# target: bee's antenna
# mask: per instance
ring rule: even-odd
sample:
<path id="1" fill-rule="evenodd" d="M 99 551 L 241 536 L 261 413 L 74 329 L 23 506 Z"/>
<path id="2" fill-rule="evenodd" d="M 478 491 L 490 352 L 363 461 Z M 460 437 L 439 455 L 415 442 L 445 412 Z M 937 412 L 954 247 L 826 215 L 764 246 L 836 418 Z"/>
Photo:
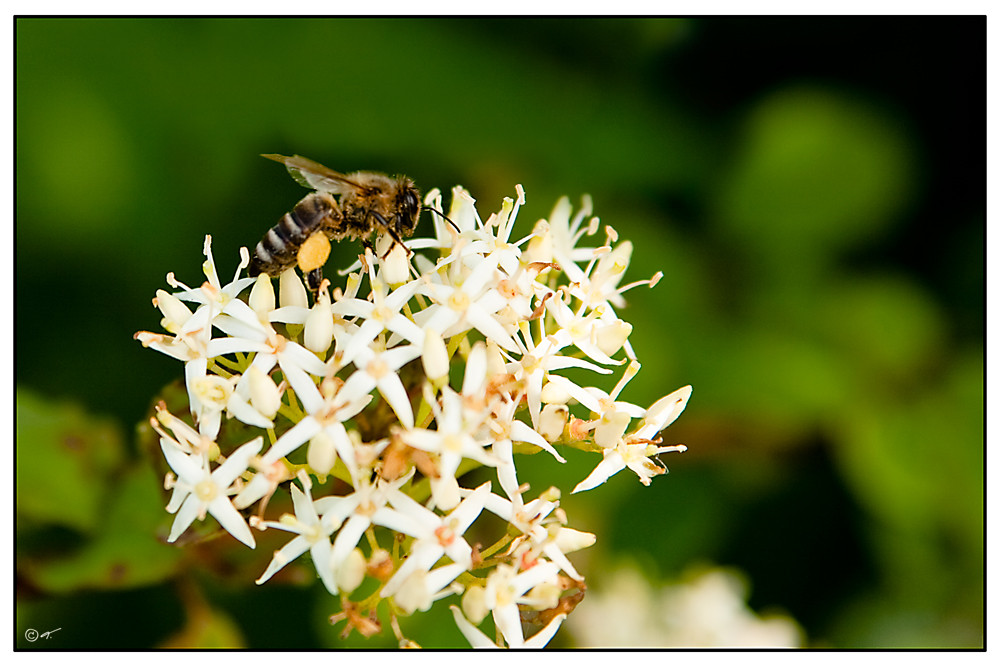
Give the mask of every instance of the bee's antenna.
<path id="1" fill-rule="evenodd" d="M 441 211 L 432 207 L 424 206 L 423 208 L 432 212 L 436 214 L 445 220 L 460 234 L 462 230 L 456 224 Z"/>

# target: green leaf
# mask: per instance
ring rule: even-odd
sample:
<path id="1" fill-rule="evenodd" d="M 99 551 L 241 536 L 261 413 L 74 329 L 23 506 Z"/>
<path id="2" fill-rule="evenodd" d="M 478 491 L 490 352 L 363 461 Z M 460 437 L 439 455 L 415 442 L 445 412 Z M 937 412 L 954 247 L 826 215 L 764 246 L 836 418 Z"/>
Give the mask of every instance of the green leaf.
<path id="1" fill-rule="evenodd" d="M 751 113 L 739 153 L 723 183 L 717 214 L 727 234 L 733 234 L 756 252 L 776 261 L 771 266 L 777 271 L 808 270 L 815 261 L 832 256 L 831 249 L 843 249 L 859 241 L 866 241 L 885 229 L 903 205 L 913 185 L 909 140 L 898 128 L 899 122 L 871 105 L 828 90 L 794 87 L 769 96 Z"/>
<path id="2" fill-rule="evenodd" d="M 160 492 L 161 486 L 149 465 L 141 465 L 129 470 L 116 488 L 108 510 L 102 521 L 102 529 L 93 540 L 69 557 L 28 565 L 25 573 L 35 585 L 48 591 L 60 593 L 81 588 L 121 588 L 141 586 L 158 582 L 174 574 L 184 551 L 163 542 L 169 517 L 163 509 L 163 500 Z"/>
<path id="3" fill-rule="evenodd" d="M 896 276 L 876 276 L 863 279 L 842 280 L 834 283 L 828 293 L 814 301 L 820 329 L 867 378 L 870 384 L 882 384 L 887 380 L 919 381 L 929 362 L 937 359 L 944 346 L 945 330 L 943 319 L 934 302 L 914 284 Z"/>
<path id="4" fill-rule="evenodd" d="M 94 531 L 100 520 L 100 511 L 108 491 L 107 479 L 123 458 L 122 432 L 113 421 L 88 414 L 74 404 L 53 402 L 20 387 L 16 394 L 16 465 L 17 485 L 16 498 L 18 519 L 67 527 L 85 533 Z"/>

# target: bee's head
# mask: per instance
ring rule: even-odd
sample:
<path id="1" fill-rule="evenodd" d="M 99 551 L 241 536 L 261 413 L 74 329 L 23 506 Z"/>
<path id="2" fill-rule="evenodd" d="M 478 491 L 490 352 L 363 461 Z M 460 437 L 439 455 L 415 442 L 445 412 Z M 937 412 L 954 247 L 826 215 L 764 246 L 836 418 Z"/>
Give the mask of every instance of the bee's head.
<path id="1" fill-rule="evenodd" d="M 398 192 L 396 202 L 396 210 L 397 214 L 395 219 L 396 231 L 402 236 L 409 236 L 413 234 L 416 228 L 420 211 L 420 194 L 412 181 L 404 176 L 398 180 Z"/>

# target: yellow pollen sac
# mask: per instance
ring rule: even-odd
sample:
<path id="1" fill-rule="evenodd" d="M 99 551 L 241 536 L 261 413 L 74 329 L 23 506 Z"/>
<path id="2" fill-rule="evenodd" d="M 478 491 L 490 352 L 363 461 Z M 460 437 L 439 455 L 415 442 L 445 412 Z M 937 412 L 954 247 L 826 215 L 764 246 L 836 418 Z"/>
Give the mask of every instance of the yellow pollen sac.
<path id="1" fill-rule="evenodd" d="M 218 486 L 210 479 L 206 479 L 195 485 L 194 490 L 195 495 L 203 502 L 207 503 L 213 501 L 218 494 Z"/>
<path id="2" fill-rule="evenodd" d="M 323 266 L 327 261 L 331 248 L 329 240 L 323 232 L 316 232 L 307 239 L 300 247 L 297 255 L 297 259 L 299 267 L 303 273 L 307 273 Z"/>

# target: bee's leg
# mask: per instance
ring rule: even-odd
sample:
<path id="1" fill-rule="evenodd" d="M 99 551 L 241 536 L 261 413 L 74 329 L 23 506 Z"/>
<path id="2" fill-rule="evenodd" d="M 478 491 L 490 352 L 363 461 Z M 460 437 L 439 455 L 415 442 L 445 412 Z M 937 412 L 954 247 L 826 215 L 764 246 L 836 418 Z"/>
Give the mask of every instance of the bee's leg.
<path id="1" fill-rule="evenodd" d="M 413 251 L 408 247 L 405 244 L 395 229 L 391 227 L 387 227 L 388 232 L 395 242 L 402 246 L 407 253 L 408 257 L 412 255 Z M 392 250 L 392 246 L 391 245 L 382 258 L 384 260 Z"/>
<path id="2" fill-rule="evenodd" d="M 382 215 L 377 212 L 373 211 L 373 215 L 379 220 L 382 226 L 389 234 L 395 242 L 400 244 L 407 252 L 408 257 L 413 254 L 413 251 L 404 244 L 402 239 L 392 224 L 389 223 Z M 380 256 L 384 261 L 392 249 L 391 245 L 384 255 Z"/>
<path id="3" fill-rule="evenodd" d="M 319 289 L 323 279 L 323 273 L 322 266 L 306 273 L 306 283 L 308 288 L 315 295 Z"/>

